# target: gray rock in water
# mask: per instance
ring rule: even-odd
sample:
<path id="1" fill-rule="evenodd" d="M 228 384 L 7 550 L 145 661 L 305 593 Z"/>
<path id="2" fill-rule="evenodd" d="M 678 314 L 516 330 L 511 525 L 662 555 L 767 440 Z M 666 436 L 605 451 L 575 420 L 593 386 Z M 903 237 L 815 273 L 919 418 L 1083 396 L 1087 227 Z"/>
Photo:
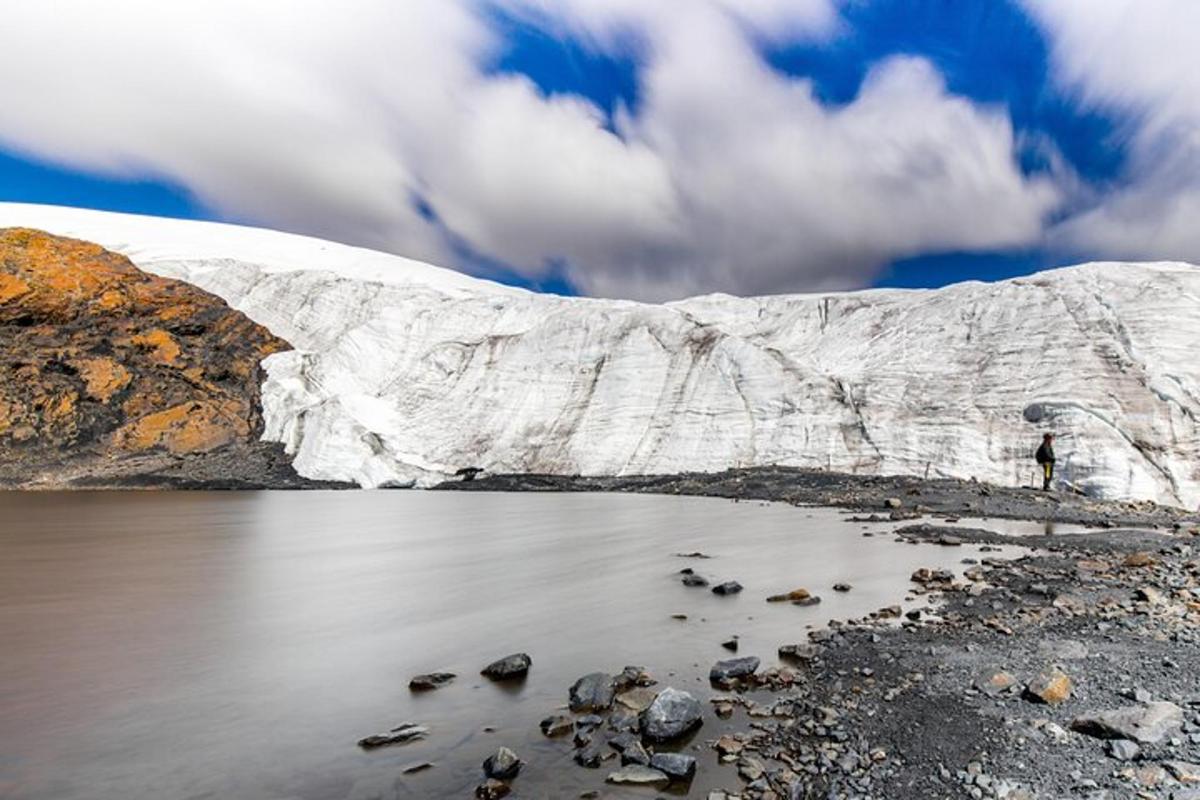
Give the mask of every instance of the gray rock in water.
<path id="1" fill-rule="evenodd" d="M 614 699 L 613 680 L 612 676 L 606 673 L 596 672 L 580 677 L 569 689 L 569 708 L 575 712 L 582 712 L 604 710 L 611 708 Z"/>
<path id="2" fill-rule="evenodd" d="M 712 588 L 712 593 L 723 596 L 735 594 L 741 592 L 743 589 L 742 585 L 736 581 L 729 581 L 720 584 Z"/>
<path id="3" fill-rule="evenodd" d="M 642 725 L 644 737 L 653 742 L 661 742 L 676 739 L 686 734 L 702 724 L 702 709 L 698 700 L 688 693 L 668 687 L 660 693 L 642 715 Z"/>
<path id="4" fill-rule="evenodd" d="M 756 672 L 760 664 L 760 659 L 753 656 L 743 657 L 719 661 L 710 668 L 710 681 L 719 685 L 725 685 L 734 680 L 752 675 Z"/>
<path id="5" fill-rule="evenodd" d="M 490 664 L 481 671 L 482 674 L 495 680 L 513 679 L 525 676 L 532 663 L 530 656 L 524 653 L 517 653 L 498 660 Z"/>
<path id="6" fill-rule="evenodd" d="M 1136 758 L 1140 752 L 1140 748 L 1135 742 L 1123 739 L 1107 741 L 1106 750 L 1110 757 L 1119 761 L 1130 761 Z"/>
<path id="7" fill-rule="evenodd" d="M 475 788 L 475 797 L 481 800 L 497 800 L 506 796 L 511 792 L 511 788 L 507 784 L 495 779 L 489 779 Z"/>
<path id="8" fill-rule="evenodd" d="M 629 765 L 616 772 L 607 775 L 606 781 L 613 784 L 649 786 L 660 788 L 666 786 L 670 781 L 669 777 L 660 771 L 642 765 Z"/>
<path id="9" fill-rule="evenodd" d="M 832 586 L 834 591 L 845 593 L 851 591 L 852 587 L 849 583 L 837 583 Z"/>
<path id="10" fill-rule="evenodd" d="M 555 715 L 544 719 L 540 722 L 539 726 L 543 734 L 548 737 L 557 737 L 571 732 L 574 727 L 574 720 L 564 715 Z"/>
<path id="11" fill-rule="evenodd" d="M 650 766 L 662 772 L 674 780 L 691 780 L 696 773 L 697 763 L 693 756 L 676 753 L 657 753 L 650 758 Z"/>
<path id="12" fill-rule="evenodd" d="M 814 644 L 800 643 L 781 646 L 778 650 L 778 654 L 781 659 L 787 659 L 806 662 L 814 659 L 820 654 L 821 648 Z"/>
<path id="13" fill-rule="evenodd" d="M 635 741 L 630 744 L 622 751 L 621 760 L 623 765 L 634 764 L 644 766 L 649 766 L 651 762 L 651 757 L 640 741 Z"/>
<path id="14" fill-rule="evenodd" d="M 721 643 L 722 647 L 732 652 L 737 652 L 739 644 L 738 637 L 734 636 Z"/>
<path id="15" fill-rule="evenodd" d="M 574 760 L 581 766 L 589 768 L 598 768 L 604 760 L 615 755 L 608 750 L 602 738 L 598 736 L 578 749 L 574 756 Z"/>
<path id="16" fill-rule="evenodd" d="M 1075 719 L 1071 724 L 1072 729 L 1085 734 L 1105 739 L 1128 739 L 1143 744 L 1153 744 L 1159 742 L 1181 727 L 1183 720 L 1182 710 L 1174 704 L 1160 701 L 1092 714 Z"/>
<path id="17" fill-rule="evenodd" d="M 403 744 L 425 738 L 430 730 L 425 726 L 405 723 L 387 732 L 366 737 L 358 741 L 358 746 L 364 749 L 372 749 L 390 745 Z"/>
<path id="18" fill-rule="evenodd" d="M 455 679 L 456 675 L 452 673 L 446 673 L 438 672 L 414 676 L 410 681 L 409 688 L 415 691 L 422 691 L 433 690 L 449 683 Z"/>
<path id="19" fill-rule="evenodd" d="M 515 752 L 506 747 L 500 747 L 496 753 L 486 759 L 483 764 L 483 769 L 486 777 L 502 780 L 509 780 L 515 777 L 519 773 L 522 763 Z"/>
<path id="20" fill-rule="evenodd" d="M 684 575 L 681 581 L 683 585 L 691 587 L 704 587 L 709 585 L 709 581 L 702 576 L 693 573 Z"/>

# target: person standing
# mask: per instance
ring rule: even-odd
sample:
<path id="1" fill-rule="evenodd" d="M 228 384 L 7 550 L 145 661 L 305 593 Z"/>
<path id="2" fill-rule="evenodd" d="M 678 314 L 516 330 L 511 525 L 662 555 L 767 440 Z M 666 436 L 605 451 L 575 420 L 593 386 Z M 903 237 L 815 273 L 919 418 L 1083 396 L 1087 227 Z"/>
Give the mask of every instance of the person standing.
<path id="1" fill-rule="evenodd" d="M 1041 465 L 1043 472 L 1043 491 L 1048 491 L 1053 477 L 1054 467 L 1056 459 L 1053 447 L 1053 435 L 1047 432 L 1043 437 L 1042 443 L 1036 452 L 1035 457 L 1038 464 Z"/>

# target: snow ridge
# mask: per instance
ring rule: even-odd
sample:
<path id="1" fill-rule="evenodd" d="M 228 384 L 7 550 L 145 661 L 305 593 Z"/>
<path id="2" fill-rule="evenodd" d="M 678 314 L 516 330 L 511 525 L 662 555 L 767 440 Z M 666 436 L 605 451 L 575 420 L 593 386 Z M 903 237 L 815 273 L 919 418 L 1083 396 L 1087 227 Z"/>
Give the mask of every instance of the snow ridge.
<path id="1" fill-rule="evenodd" d="M 720 470 L 728 467 L 780 464 L 861 472 L 976 478 L 1008 485 L 1030 484 L 1033 452 L 1044 429 L 1058 432 L 1059 472 L 1065 481 L 1095 496 L 1148 499 L 1195 508 L 1200 501 L 1200 366 L 1193 353 L 1200 336 L 1200 269 L 1184 264 L 1091 263 L 998 283 L 964 283 L 932 291 L 892 290 L 748 298 L 715 295 L 662 305 L 536 295 L 392 256 L 242 227 L 214 239 L 211 224 L 134 218 L 127 222 L 95 212 L 0 204 L 0 225 L 20 224 L 90 239 L 129 255 L 141 268 L 192 282 L 222 298 L 299 349 L 269 357 L 263 395 L 268 439 L 285 442 L 303 476 L 378 486 L 432 483 L 467 465 L 491 470 L 596 475 Z"/>

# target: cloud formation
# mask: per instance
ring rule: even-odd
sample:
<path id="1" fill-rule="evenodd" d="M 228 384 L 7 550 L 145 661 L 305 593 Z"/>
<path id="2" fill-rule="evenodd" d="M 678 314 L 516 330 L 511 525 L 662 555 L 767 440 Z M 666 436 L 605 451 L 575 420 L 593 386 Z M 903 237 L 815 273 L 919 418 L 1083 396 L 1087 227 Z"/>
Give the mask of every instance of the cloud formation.
<path id="1" fill-rule="evenodd" d="M 758 293 L 865 285 L 890 259 L 936 250 L 1022 247 L 1041 240 L 1046 217 L 1062 204 L 1063 192 L 1051 177 L 1023 175 L 1014 157 L 1014 131 L 1005 113 L 950 94 L 930 63 L 901 56 L 876 65 L 856 99 L 842 107 L 818 103 L 809 81 L 783 76 L 763 62 L 754 40 L 831 36 L 839 22 L 830 0 L 507 0 L 505 10 L 569 32 L 601 50 L 622 47 L 631 33 L 642 43 L 637 110 L 619 109 L 612 121 L 584 97 L 546 96 L 525 76 L 491 74 L 487 66 L 504 44 L 474 0 L 350 0 L 336 5 L 318 0 L 214 0 L 196 5 L 143 0 L 16 0 L 0 33 L 0 71 L 21 77 L 0 86 L 0 143 L 42 158 L 119 175 L 156 175 L 176 180 L 224 215 L 456 265 L 455 240 L 533 277 L 564 261 L 570 278 L 587 294 L 659 299 L 713 290 Z M 418 212 L 418 197 L 437 217 Z"/>
<path id="2" fill-rule="evenodd" d="M 1054 73 L 1064 89 L 1075 94 L 1080 102 L 1126 120 L 1121 143 L 1127 148 L 1129 165 L 1118 187 L 1094 195 L 1090 204 L 1049 231 L 1051 241 L 1072 251 L 1128 259 L 1176 259 L 1200 262 L 1200 120 L 1200 5 L 1190 0 L 1106 0 L 1100 4 L 1086 0 L 1025 0 L 1027 7 L 1048 33 L 1055 63 Z"/>

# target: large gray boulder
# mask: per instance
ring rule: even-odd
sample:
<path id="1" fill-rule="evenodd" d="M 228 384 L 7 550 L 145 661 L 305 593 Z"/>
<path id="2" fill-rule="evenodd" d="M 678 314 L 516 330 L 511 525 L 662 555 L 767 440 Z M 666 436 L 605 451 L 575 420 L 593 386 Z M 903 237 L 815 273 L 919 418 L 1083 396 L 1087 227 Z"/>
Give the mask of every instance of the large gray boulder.
<path id="1" fill-rule="evenodd" d="M 1143 744 L 1155 744 L 1181 728 L 1183 720 L 1182 710 L 1173 703 L 1160 701 L 1086 715 L 1075 719 L 1070 726 L 1076 731 L 1103 739 L 1127 739 Z"/>
<path id="2" fill-rule="evenodd" d="M 642 716 L 643 735 L 652 742 L 663 742 L 679 738 L 702 724 L 702 709 L 698 700 L 688 693 L 669 687 L 661 691 Z"/>
<path id="3" fill-rule="evenodd" d="M 596 672 L 580 677 L 569 689 L 569 709 L 575 712 L 602 711 L 611 708 L 614 699 L 613 680 L 611 675 L 600 672 Z"/>

